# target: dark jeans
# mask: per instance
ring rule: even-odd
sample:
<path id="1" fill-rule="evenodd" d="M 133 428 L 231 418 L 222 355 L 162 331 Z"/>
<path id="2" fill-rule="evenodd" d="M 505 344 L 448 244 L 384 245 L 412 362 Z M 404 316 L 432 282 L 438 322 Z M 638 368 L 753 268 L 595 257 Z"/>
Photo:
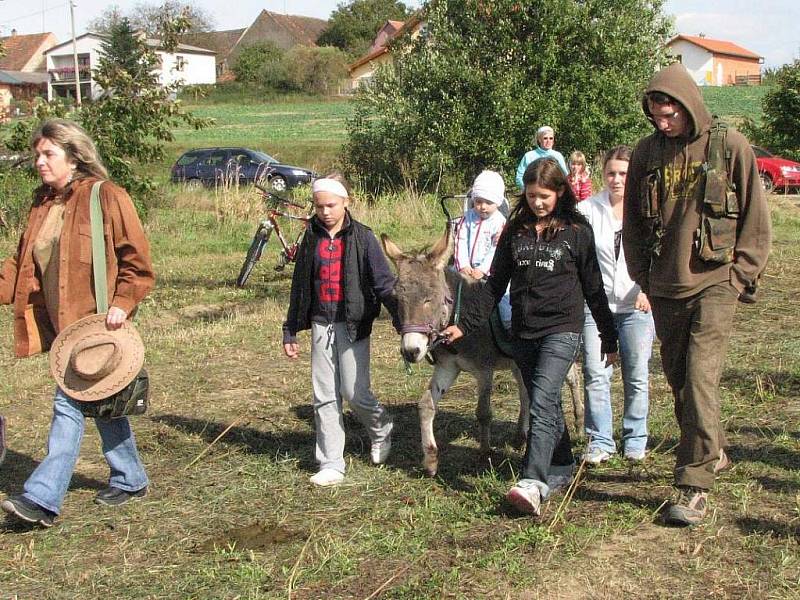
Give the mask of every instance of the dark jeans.
<path id="1" fill-rule="evenodd" d="M 726 353 L 737 301 L 737 292 L 728 282 L 708 287 L 692 297 L 678 299 L 650 297 L 657 335 L 661 341 L 661 351 L 663 370 L 674 395 L 675 413 L 680 429 L 680 435 L 675 468 L 675 485 L 711 489 L 715 480 L 714 468 L 726 443 L 720 420 L 719 382 Z"/>
<path id="2" fill-rule="evenodd" d="M 561 388 L 578 351 L 580 340 L 580 333 L 564 332 L 551 334 L 536 340 L 514 339 L 514 356 L 526 386 L 530 401 L 530 425 L 525 456 L 523 462 L 521 479 L 534 480 L 545 498 L 549 492 L 548 475 L 571 474 L 574 464 L 569 433 L 565 422 L 561 401 Z"/>

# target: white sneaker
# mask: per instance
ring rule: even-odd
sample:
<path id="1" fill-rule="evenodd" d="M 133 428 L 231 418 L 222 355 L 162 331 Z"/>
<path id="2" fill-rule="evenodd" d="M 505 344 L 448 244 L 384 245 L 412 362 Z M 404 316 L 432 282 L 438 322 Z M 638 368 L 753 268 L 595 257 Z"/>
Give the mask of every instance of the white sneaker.
<path id="1" fill-rule="evenodd" d="M 370 454 L 372 463 L 376 465 L 384 464 L 389 456 L 392 447 L 391 432 L 384 440 L 383 442 L 376 442 L 372 444 Z"/>
<path id="2" fill-rule="evenodd" d="M 317 473 L 309 478 L 309 481 L 314 484 L 320 486 L 333 486 L 341 483 L 344 479 L 344 474 L 334 469 L 326 468 L 327 469 L 322 469 Z"/>
<path id="3" fill-rule="evenodd" d="M 506 498 L 519 512 L 540 516 L 541 494 L 538 486 L 531 480 L 522 480 L 508 491 Z"/>
<path id="4" fill-rule="evenodd" d="M 583 456 L 583 460 L 588 464 L 597 465 L 603 462 L 608 461 L 611 457 L 611 453 L 608 452 L 600 448 L 591 448 L 587 450 Z"/>

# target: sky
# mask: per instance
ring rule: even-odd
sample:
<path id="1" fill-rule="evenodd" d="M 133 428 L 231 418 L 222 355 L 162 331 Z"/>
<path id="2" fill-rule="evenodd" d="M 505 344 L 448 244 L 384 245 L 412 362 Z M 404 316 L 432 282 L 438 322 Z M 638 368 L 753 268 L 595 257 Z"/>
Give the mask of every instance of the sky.
<path id="1" fill-rule="evenodd" d="M 776 67 L 800 57 L 800 0 L 665 0 L 665 12 L 675 18 L 675 32 L 693 35 L 703 32 L 707 37 L 731 41 L 763 56 L 767 67 Z M 248 26 L 263 9 L 281 13 L 309 16 L 326 19 L 342 0 L 191 0 L 193 4 L 202 8 L 215 20 L 216 30 L 235 29 Z M 0 35 L 7 36 L 15 28 L 20 33 L 37 33 L 51 30 L 61 42 L 70 38 L 69 0 L 0 0 Z M 76 34 L 85 32 L 88 21 L 102 13 L 107 6 L 115 3 L 123 9 L 135 5 L 135 0 L 75 0 Z M 412 0 L 406 4 L 418 6 L 420 0 Z"/>

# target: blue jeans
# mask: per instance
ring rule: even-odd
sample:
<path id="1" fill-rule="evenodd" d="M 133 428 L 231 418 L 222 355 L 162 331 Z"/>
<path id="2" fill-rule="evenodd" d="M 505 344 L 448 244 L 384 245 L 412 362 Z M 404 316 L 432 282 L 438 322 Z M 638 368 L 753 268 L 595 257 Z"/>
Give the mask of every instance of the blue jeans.
<path id="1" fill-rule="evenodd" d="M 615 313 L 614 318 L 619 337 L 621 368 L 624 390 L 624 408 L 622 438 L 625 453 L 639 454 L 645 450 L 648 438 L 647 421 L 649 406 L 649 363 L 655 331 L 652 314 L 648 312 L 635 311 L 628 313 Z M 613 437 L 613 427 L 611 397 L 611 380 L 614 367 L 606 367 L 601 355 L 601 342 L 597 326 L 591 314 L 587 309 L 583 331 L 585 412 L 585 431 L 590 440 L 590 448 L 599 448 L 610 453 L 617 452 Z"/>
<path id="2" fill-rule="evenodd" d="M 525 455 L 522 466 L 521 479 L 533 481 L 540 491 L 542 498 L 546 498 L 552 486 L 547 482 L 571 476 L 575 464 L 572 453 L 570 436 L 564 418 L 561 401 L 561 389 L 570 367 L 574 361 L 580 342 L 580 334 L 571 332 L 559 332 L 533 340 L 514 338 L 514 359 L 519 368 L 530 399 L 530 424 Z"/>
<path id="3" fill-rule="evenodd" d="M 85 419 L 78 405 L 57 387 L 54 403 L 54 413 L 49 435 L 47 455 L 24 484 L 24 498 L 58 515 L 67 491 L 78 456 L 85 425 Z M 128 491 L 137 491 L 148 485 L 148 479 L 140 460 L 131 428 L 127 418 L 113 419 L 94 419 L 101 437 L 103 452 L 110 468 L 109 485 Z"/>

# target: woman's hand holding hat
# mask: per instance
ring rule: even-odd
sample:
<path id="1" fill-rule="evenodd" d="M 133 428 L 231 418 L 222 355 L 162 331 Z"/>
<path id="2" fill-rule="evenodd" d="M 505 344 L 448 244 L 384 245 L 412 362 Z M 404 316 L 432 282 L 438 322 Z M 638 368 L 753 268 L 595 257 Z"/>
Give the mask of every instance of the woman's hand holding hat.
<path id="1" fill-rule="evenodd" d="M 109 330 L 116 330 L 120 328 L 127 319 L 127 313 L 121 308 L 113 306 L 109 308 L 106 319 L 106 325 Z"/>

